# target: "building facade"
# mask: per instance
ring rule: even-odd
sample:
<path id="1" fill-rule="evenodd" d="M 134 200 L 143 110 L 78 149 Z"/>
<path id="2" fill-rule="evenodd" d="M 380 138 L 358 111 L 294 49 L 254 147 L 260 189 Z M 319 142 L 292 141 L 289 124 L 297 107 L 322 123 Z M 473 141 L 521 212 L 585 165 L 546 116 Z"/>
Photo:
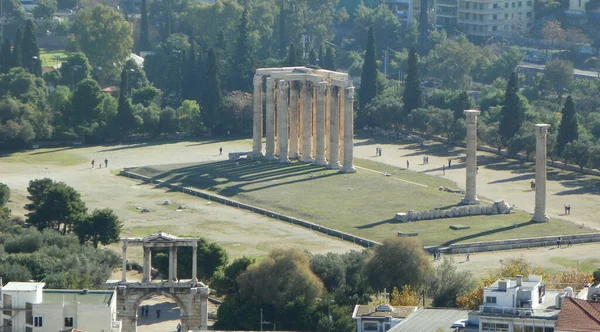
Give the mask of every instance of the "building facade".
<path id="1" fill-rule="evenodd" d="M 444 28 L 448 30 L 457 30 L 469 36 L 485 38 L 495 36 L 509 37 L 513 35 L 518 35 L 527 32 L 532 26 L 534 22 L 534 0 L 441 0 L 435 0 L 434 23 L 437 28 Z"/>
<path id="2" fill-rule="evenodd" d="M 420 0 L 384 0 L 384 2 L 397 17 L 399 21 L 403 24 L 408 26 L 415 22 L 415 18 L 417 18 L 419 14 L 420 6 Z"/>
<path id="3" fill-rule="evenodd" d="M 5 287 L 0 286 L 0 308 L 2 308 L 2 332 L 27 332 L 60 331 L 75 329 L 91 332 L 121 332 L 121 322 L 116 320 L 116 290 L 42 290 L 46 283 L 28 282 L 9 282 Z"/>

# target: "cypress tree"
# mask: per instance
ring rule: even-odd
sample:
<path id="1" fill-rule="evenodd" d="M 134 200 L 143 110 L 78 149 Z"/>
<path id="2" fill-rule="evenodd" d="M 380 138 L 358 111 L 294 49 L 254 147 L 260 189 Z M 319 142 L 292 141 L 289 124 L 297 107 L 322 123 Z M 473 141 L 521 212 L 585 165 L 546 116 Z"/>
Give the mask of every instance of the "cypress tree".
<path id="1" fill-rule="evenodd" d="M 564 106 L 562 110 L 562 116 L 561 121 L 559 125 L 557 137 L 557 152 L 559 156 L 563 155 L 565 147 L 567 144 L 576 140 L 579 138 L 578 129 L 578 122 L 576 116 L 576 112 L 574 103 L 571 96 L 569 95 L 566 100 Z"/>
<path id="2" fill-rule="evenodd" d="M 415 47 L 411 47 L 409 52 L 408 61 L 408 66 L 406 79 L 404 92 L 403 95 L 404 107 L 403 111 L 405 117 L 413 110 L 422 107 L 422 91 L 420 86 L 419 69 L 419 62 L 417 54 Z"/>
<path id="3" fill-rule="evenodd" d="M 119 137 L 126 137 L 135 127 L 135 118 L 133 114 L 133 108 L 130 101 L 128 97 L 129 93 L 128 92 L 129 87 L 128 80 L 128 73 L 126 68 L 124 67 L 121 73 L 121 77 L 118 104 L 117 115 L 118 127 L 120 131 L 119 133 Z"/>
<path id="4" fill-rule="evenodd" d="M 37 75 L 41 73 L 41 60 L 39 59 L 40 53 L 39 47 L 37 42 L 36 33 L 36 28 L 32 20 L 27 20 L 25 30 L 22 39 L 21 48 L 21 52 L 22 66 L 32 73 Z"/>
<path id="5" fill-rule="evenodd" d="M 331 47 L 327 47 L 324 62 L 324 68 L 330 70 L 334 71 L 336 70 L 335 65 L 335 50 Z"/>
<path id="6" fill-rule="evenodd" d="M 285 61 L 285 65 L 290 67 L 297 66 L 298 63 L 296 53 L 296 49 L 294 44 L 290 44 L 288 51 L 288 53 Z"/>
<path id="7" fill-rule="evenodd" d="M 12 52 L 12 67 L 18 67 L 22 66 L 22 50 L 21 52 L 22 47 L 22 43 L 23 35 L 22 31 L 20 27 L 17 27 L 15 34 L 14 44 Z"/>
<path id="8" fill-rule="evenodd" d="M 360 111 L 364 110 L 365 105 L 369 103 L 377 94 L 377 75 L 378 71 L 377 66 L 375 52 L 375 40 L 373 28 L 369 28 L 365 54 L 363 66 L 361 74 L 361 82 L 358 93 L 360 98 Z"/>
<path id="9" fill-rule="evenodd" d="M 286 40 L 285 21 L 285 8 L 284 6 L 285 0 L 281 0 L 280 4 L 279 23 L 279 58 L 283 58 L 285 54 L 287 42 Z"/>
<path id="10" fill-rule="evenodd" d="M 205 126 L 212 130 L 218 131 L 220 122 L 219 116 L 220 116 L 219 112 L 222 104 L 222 96 L 218 65 L 218 61 L 216 53 L 214 49 L 210 48 L 208 52 L 206 63 L 206 70 L 204 82 L 204 90 L 202 96 L 203 100 L 202 104 L 205 110 L 203 113 Z"/>
<path id="11" fill-rule="evenodd" d="M 499 128 L 503 145 L 506 146 L 508 142 L 518 131 L 524 119 L 524 111 L 522 108 L 520 98 L 518 94 L 519 89 L 517 76 L 516 72 L 513 72 L 510 77 L 509 81 L 506 88 L 504 102 L 501 111 L 501 116 Z"/>
<path id="12" fill-rule="evenodd" d="M 309 64 L 312 65 L 318 65 L 317 57 L 318 58 L 316 51 L 313 49 L 311 49 L 309 53 Z"/>
<path id="13" fill-rule="evenodd" d="M 455 101 L 453 106 L 454 116 L 455 119 L 463 118 L 464 116 L 464 110 L 467 110 L 473 108 L 473 104 L 466 91 L 462 91 L 457 97 Z"/>
<path id="14" fill-rule="evenodd" d="M 12 66 L 13 62 L 11 50 L 11 43 L 9 38 L 6 38 L 4 41 L 0 50 L 0 71 L 3 73 L 7 73 Z"/>
<path id="15" fill-rule="evenodd" d="M 148 13 L 147 10 L 147 0 L 142 0 L 141 5 L 141 9 L 140 30 L 139 51 L 147 51 L 151 50 L 151 47 L 149 39 Z"/>
<path id="16" fill-rule="evenodd" d="M 232 58 L 232 62 L 230 66 L 229 90 L 251 91 L 253 83 L 252 82 L 255 68 L 255 64 L 253 51 L 248 39 L 248 10 L 244 8 L 238 28 L 238 36 L 235 53 Z"/>
<path id="17" fill-rule="evenodd" d="M 199 76 L 199 72 L 198 55 L 196 49 L 196 43 L 192 40 L 189 52 L 186 52 L 186 56 L 184 60 L 185 64 L 185 70 L 183 76 L 184 81 L 182 85 L 182 100 L 196 100 L 200 105 L 200 97 L 201 81 L 202 77 Z"/>

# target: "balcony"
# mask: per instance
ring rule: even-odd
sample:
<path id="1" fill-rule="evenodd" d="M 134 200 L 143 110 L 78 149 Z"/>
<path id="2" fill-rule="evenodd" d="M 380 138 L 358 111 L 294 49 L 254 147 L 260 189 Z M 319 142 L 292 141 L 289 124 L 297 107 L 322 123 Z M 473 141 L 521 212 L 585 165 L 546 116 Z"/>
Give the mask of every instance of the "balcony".
<path id="1" fill-rule="evenodd" d="M 444 6 L 457 7 L 457 0 L 438 0 L 440 1 L 436 1 L 435 5 L 438 6 Z"/>
<path id="2" fill-rule="evenodd" d="M 520 317 L 527 318 L 525 317 L 533 318 L 531 317 L 547 318 L 557 316 L 561 309 L 548 308 L 534 309 L 528 308 L 506 307 L 489 306 L 484 304 L 480 306 L 479 311 L 480 316 L 495 317 Z"/>
<path id="3" fill-rule="evenodd" d="M 495 13 L 504 12 L 505 9 L 503 8 L 493 8 L 481 9 L 467 8 L 461 7 L 458 9 L 462 12 L 475 13 Z"/>

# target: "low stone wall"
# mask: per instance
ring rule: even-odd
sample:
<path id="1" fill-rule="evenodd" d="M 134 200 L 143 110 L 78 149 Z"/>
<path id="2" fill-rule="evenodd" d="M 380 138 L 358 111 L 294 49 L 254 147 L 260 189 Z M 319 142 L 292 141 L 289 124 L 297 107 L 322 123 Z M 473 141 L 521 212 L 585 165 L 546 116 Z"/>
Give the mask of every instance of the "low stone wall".
<path id="1" fill-rule="evenodd" d="M 326 227 L 303 220 L 258 207 L 236 201 L 220 196 L 208 193 L 200 190 L 188 188 L 163 181 L 157 180 L 131 172 L 129 167 L 124 170 L 119 172 L 119 175 L 141 180 L 145 182 L 155 184 L 160 187 L 164 187 L 181 192 L 226 205 L 244 209 L 261 215 L 279 220 L 320 232 L 326 235 L 336 237 L 341 239 L 367 248 L 379 245 L 379 243 Z"/>
<path id="2" fill-rule="evenodd" d="M 487 215 L 508 214 L 512 211 L 513 207 L 509 205 L 503 200 L 499 200 L 490 205 L 468 205 L 458 206 L 443 210 L 437 209 L 422 211 L 419 212 L 410 210 L 406 213 L 397 213 L 393 220 L 403 222 L 448 218 L 452 218 L 468 216 L 483 215 Z"/>
<path id="3" fill-rule="evenodd" d="M 425 249 L 430 252 L 439 251 L 446 254 L 463 254 L 467 252 L 474 253 L 474 252 L 495 251 L 502 250 L 525 249 L 541 247 L 549 247 L 557 245 L 557 240 L 560 236 L 562 246 L 566 246 L 570 240 L 573 245 L 587 243 L 600 242 L 600 233 L 586 233 L 586 234 L 551 236 L 522 239 L 515 239 L 492 241 L 455 244 L 452 244 L 446 247 L 426 247 Z"/>

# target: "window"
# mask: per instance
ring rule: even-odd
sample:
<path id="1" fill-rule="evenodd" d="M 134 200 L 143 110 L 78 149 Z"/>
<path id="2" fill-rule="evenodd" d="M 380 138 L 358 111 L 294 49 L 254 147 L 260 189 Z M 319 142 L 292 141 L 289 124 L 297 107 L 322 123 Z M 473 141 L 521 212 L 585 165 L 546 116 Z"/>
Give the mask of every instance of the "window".
<path id="1" fill-rule="evenodd" d="M 378 331 L 378 323 L 374 322 L 364 322 L 363 325 L 363 330 L 366 331 Z"/>
<path id="2" fill-rule="evenodd" d="M 465 8 L 469 9 L 470 7 L 470 3 L 469 2 L 465 2 Z"/>
<path id="3" fill-rule="evenodd" d="M 578 3 L 578 7 L 581 8 L 581 0 L 579 0 Z"/>
<path id="4" fill-rule="evenodd" d="M 493 20 L 497 20 L 497 15 L 493 15 Z"/>
<path id="5" fill-rule="evenodd" d="M 532 17 L 532 12 L 527 12 L 526 15 L 529 19 L 530 18 Z"/>
<path id="6" fill-rule="evenodd" d="M 528 2 L 527 0 L 527 5 L 528 7 L 532 7 L 533 5 L 533 1 L 529 0 Z"/>
<path id="7" fill-rule="evenodd" d="M 504 18 L 507 19 L 509 18 L 509 15 L 507 14 L 506 13 Z"/>
<path id="8" fill-rule="evenodd" d="M 508 8 L 509 7 L 509 3 L 507 1 L 505 4 L 505 8 Z"/>
<path id="9" fill-rule="evenodd" d="M 497 26 L 492 26 L 492 31 L 497 31 Z"/>
<path id="10" fill-rule="evenodd" d="M 494 323 L 482 323 L 482 326 L 481 331 L 509 331 L 508 324 Z"/>
<path id="11" fill-rule="evenodd" d="M 36 316 L 35 318 L 34 316 L 34 321 L 33 325 L 36 327 L 42 327 L 43 325 L 43 318 L 40 316 Z"/>
<path id="12" fill-rule="evenodd" d="M 522 7 L 522 1 L 519 1 L 518 3 L 518 7 Z"/>
<path id="13" fill-rule="evenodd" d="M 494 304 L 498 303 L 497 302 L 497 298 L 492 296 L 486 296 L 486 300 L 485 303 Z"/>
<path id="14" fill-rule="evenodd" d="M 73 327 L 73 317 L 65 317 L 64 320 L 64 326 L 67 327 Z"/>
<path id="15" fill-rule="evenodd" d="M 515 8 L 516 3 L 514 2 L 512 2 L 511 7 L 514 8 Z"/>

